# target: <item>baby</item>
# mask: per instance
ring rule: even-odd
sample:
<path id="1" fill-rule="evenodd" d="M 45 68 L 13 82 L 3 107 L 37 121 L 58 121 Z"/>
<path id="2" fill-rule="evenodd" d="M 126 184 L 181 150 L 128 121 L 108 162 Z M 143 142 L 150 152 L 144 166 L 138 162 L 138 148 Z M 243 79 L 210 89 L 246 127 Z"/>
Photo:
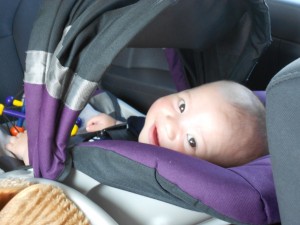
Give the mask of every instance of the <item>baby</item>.
<path id="1" fill-rule="evenodd" d="M 242 165 L 268 153 L 265 122 L 265 110 L 263 105 L 257 97 L 247 88 L 237 83 L 230 81 L 217 81 L 177 93 L 162 97 L 153 103 L 146 116 L 144 124 L 141 128 L 138 138 L 139 142 L 163 147 L 209 161 L 223 167 L 229 167 Z M 6 147 L 27 165 L 28 163 L 27 133 L 21 133 L 16 137 L 12 137 Z M 89 132 L 98 131 L 110 126 L 116 125 L 118 121 L 102 112 L 88 121 L 86 129 Z"/>

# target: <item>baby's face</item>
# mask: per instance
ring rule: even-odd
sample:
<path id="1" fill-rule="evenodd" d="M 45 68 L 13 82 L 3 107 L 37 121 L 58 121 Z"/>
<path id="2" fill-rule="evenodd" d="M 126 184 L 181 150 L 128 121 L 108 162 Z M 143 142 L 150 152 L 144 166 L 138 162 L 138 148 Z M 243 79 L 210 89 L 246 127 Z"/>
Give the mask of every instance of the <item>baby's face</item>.
<path id="1" fill-rule="evenodd" d="M 139 142 L 160 146 L 213 162 L 217 158 L 223 157 L 223 145 L 231 138 L 230 123 L 225 113 L 229 106 L 227 103 L 213 86 L 202 86 L 160 98 L 151 106 L 147 114 L 145 124 L 139 137 Z"/>

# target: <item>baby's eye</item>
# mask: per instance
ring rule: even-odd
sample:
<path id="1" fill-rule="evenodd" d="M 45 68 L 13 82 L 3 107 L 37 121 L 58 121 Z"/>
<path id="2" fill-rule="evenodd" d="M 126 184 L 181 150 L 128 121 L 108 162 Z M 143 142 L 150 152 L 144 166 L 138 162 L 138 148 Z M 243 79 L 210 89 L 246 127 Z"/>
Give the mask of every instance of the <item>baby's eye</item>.
<path id="1" fill-rule="evenodd" d="M 182 113 L 183 113 L 185 109 L 185 102 L 182 98 L 179 102 L 178 106 L 181 114 Z"/>
<path id="2" fill-rule="evenodd" d="M 187 140 L 189 144 L 192 148 L 195 148 L 197 146 L 195 138 L 191 135 L 189 134 L 187 134 Z"/>

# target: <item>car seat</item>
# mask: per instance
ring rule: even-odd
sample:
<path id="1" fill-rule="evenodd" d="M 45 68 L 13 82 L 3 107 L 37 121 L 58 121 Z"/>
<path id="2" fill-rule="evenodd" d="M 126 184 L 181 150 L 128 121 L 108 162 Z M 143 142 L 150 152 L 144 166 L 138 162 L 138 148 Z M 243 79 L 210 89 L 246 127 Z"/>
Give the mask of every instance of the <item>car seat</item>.
<path id="1" fill-rule="evenodd" d="M 1 22 L 0 31 L 0 72 L 1 76 L 0 89 L 0 102 L 5 102 L 5 98 L 10 95 L 15 96 L 19 92 L 23 90 L 23 81 L 25 66 L 25 53 L 27 48 L 32 27 L 39 7 L 41 3 L 41 0 L 26 1 L 22 0 L 12 0 L 10 1 L 0 1 L 0 18 Z"/>
<path id="2" fill-rule="evenodd" d="M 25 65 L 26 50 L 28 46 L 31 30 L 39 8 L 41 4 L 41 0 L 25 1 L 27 0 L 13 0 L 9 1 L 0 1 L 0 19 L 1 23 L 0 30 L 0 74 L 1 78 L 0 87 L 0 103 L 4 103 L 7 96 L 16 96 L 23 93 L 23 84 Z M 10 157 L 7 157 L 0 152 L 0 167 L 5 171 L 9 171 L 21 165 L 19 162 Z M 8 122 L 1 115 L 0 119 L 0 123 Z M 2 148 L 4 143 L 0 137 Z"/>
<path id="3" fill-rule="evenodd" d="M 249 51 L 249 40 L 259 39 L 254 33 L 239 42 L 240 49 L 233 43 L 233 53 L 238 49 L 240 54 L 229 57 L 232 65 L 226 64 L 226 79 L 244 80 L 248 76 L 260 54 L 268 46 L 270 39 L 267 8 L 264 1 L 249 1 L 245 4 L 235 0 L 229 4 L 218 1 L 158 1 L 152 2 L 147 0 L 135 1 L 116 1 L 112 2 L 100 1 L 75 1 L 76 10 L 72 12 L 70 20 L 64 12 L 71 9 L 67 2 L 54 1 L 46 1 L 42 9 L 45 14 L 36 21 L 27 56 L 27 66 L 25 80 L 25 92 L 28 109 L 26 113 L 29 133 L 30 156 L 36 176 L 62 180 L 67 179 L 72 166 L 82 172 L 105 184 L 164 201 L 182 207 L 206 213 L 236 224 L 270 224 L 278 222 L 279 218 L 273 184 L 269 157 L 264 157 L 239 168 L 223 169 L 207 162 L 193 159 L 169 150 L 141 144 L 117 141 L 105 141 L 94 144 L 86 143 L 77 146 L 72 149 L 73 158 L 69 157 L 66 147 L 69 131 L 75 119 L 96 88 L 96 84 L 119 51 L 127 45 L 140 47 L 144 42 L 158 47 L 185 47 L 184 43 L 195 46 L 196 50 L 195 58 L 191 57 L 192 52 L 187 51 L 180 53 L 190 85 L 197 85 L 202 82 L 207 82 L 210 76 L 200 76 L 195 60 L 199 57 L 200 49 L 211 46 L 206 59 L 217 57 L 221 57 L 219 50 L 228 45 L 228 39 L 236 37 L 245 24 L 251 31 L 254 21 L 250 20 L 255 15 L 262 20 L 263 33 L 258 32 L 264 44 Z M 217 31 L 208 28 L 207 37 L 214 35 L 215 39 L 200 39 L 202 27 L 198 27 L 198 37 L 192 41 L 186 42 L 186 40 L 176 43 L 176 30 L 170 35 L 165 27 L 156 28 L 156 18 L 166 13 L 177 12 L 186 6 L 191 7 L 198 4 L 197 10 L 212 10 L 216 13 L 221 13 L 219 20 L 214 20 Z M 46 89 L 44 78 L 35 73 L 37 68 L 32 66 L 46 61 L 45 73 L 50 72 L 62 79 L 56 83 L 51 81 Z M 99 15 L 101 28 L 106 27 L 99 37 L 95 39 L 88 35 L 82 35 L 79 31 L 99 31 L 97 26 L 85 26 L 97 24 Z M 153 32 L 165 32 L 166 36 L 155 34 L 155 38 L 148 39 L 147 30 Z M 229 16 L 228 25 L 219 27 L 224 15 Z M 95 159 L 95 153 L 105 162 L 90 163 L 88 159 Z M 45 28 L 52 23 L 54 14 L 57 24 L 50 31 Z M 192 172 L 191 176 L 198 175 L 201 170 L 200 177 L 185 177 L 192 168 L 199 173 Z M 40 52 L 41 43 L 47 45 L 46 54 Z M 122 29 L 128 25 L 133 29 L 128 33 Z M 49 128 L 47 133 L 39 132 L 45 125 Z M 101 63 L 96 64 L 90 60 L 98 58 Z M 63 76 L 57 73 L 57 69 L 63 69 Z M 88 21 L 83 20 L 82 14 L 88 16 Z M 233 37 L 226 32 L 235 30 Z M 43 144 L 42 150 L 37 151 L 37 146 Z M 82 79 L 81 74 L 87 75 L 88 80 Z M 85 57 L 84 60 L 77 56 L 76 52 Z M 67 104 L 61 105 L 61 97 Z M 190 58 L 193 66 L 187 65 Z M 168 37 L 167 42 L 163 42 L 164 37 Z M 221 64 L 219 68 L 222 69 L 224 65 L 220 60 Z M 198 20 L 200 14 L 192 19 Z M 234 11 L 234 6 L 241 10 Z M 51 80 L 54 76 L 46 76 Z M 147 34 L 138 33 L 142 30 Z M 62 25 L 67 25 L 64 31 Z M 73 77 L 72 70 L 77 75 Z M 45 91 L 50 89 L 50 95 Z M 245 195 L 252 197 L 244 199 Z M 184 30 L 185 26 L 178 26 Z M 109 35 L 105 31 L 112 31 Z M 249 52 L 253 53 L 249 59 Z M 59 117 L 52 117 L 53 113 Z M 77 42 L 84 39 L 83 43 Z M 61 34 L 65 34 L 61 40 Z M 210 68 L 211 64 L 205 64 Z M 57 131 L 51 132 L 58 127 Z M 184 35 L 177 36 L 190 37 Z"/>
<path id="4" fill-rule="evenodd" d="M 299 149 L 299 121 L 298 116 L 300 108 L 298 90 L 299 86 L 300 68 L 300 59 L 297 59 L 285 67 L 274 76 L 267 87 L 267 130 L 270 152 L 272 159 L 272 165 L 274 173 L 274 178 L 282 224 L 297 224 L 299 221 L 299 213 L 298 215 L 300 197 L 298 189 L 299 185 L 299 171 L 298 167 L 300 158 Z"/>

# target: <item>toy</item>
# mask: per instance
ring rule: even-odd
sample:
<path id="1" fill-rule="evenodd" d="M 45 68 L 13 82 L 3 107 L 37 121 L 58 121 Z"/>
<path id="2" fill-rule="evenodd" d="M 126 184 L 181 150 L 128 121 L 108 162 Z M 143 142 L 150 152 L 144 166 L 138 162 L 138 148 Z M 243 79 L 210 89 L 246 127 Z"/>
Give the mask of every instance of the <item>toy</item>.
<path id="1" fill-rule="evenodd" d="M 8 96 L 6 99 L 6 105 L 0 104 L 0 116 L 7 115 L 13 117 L 18 118 L 16 126 L 14 123 L 13 123 L 7 118 L 6 118 L 12 125 L 10 129 L 10 132 L 12 136 L 16 136 L 18 133 L 26 131 L 25 130 L 24 126 L 23 128 L 23 123 L 26 117 L 25 116 L 25 100 L 18 100 L 16 99 L 12 96 Z M 71 136 L 72 136 L 76 135 L 78 131 L 82 124 L 82 120 L 78 117 L 73 128 L 71 132 Z M 20 110 L 15 110 L 7 107 L 13 107 L 20 108 Z"/>
<path id="2" fill-rule="evenodd" d="M 76 134 L 81 126 L 82 124 L 82 120 L 79 118 L 77 118 L 77 119 L 74 126 L 73 127 L 72 131 L 71 132 L 71 136 L 77 135 Z"/>
<path id="3" fill-rule="evenodd" d="M 21 108 L 21 112 L 25 114 L 25 102 L 24 97 L 22 100 L 18 100 L 16 99 L 12 96 L 8 96 L 6 99 L 6 105 L 8 106 L 12 106 L 19 107 Z M 23 125 L 24 119 L 26 118 L 20 118 L 19 116 L 17 123 L 17 127 L 22 127 Z"/>
<path id="4" fill-rule="evenodd" d="M 13 100 L 13 98 L 12 97 L 8 97 L 6 100 L 6 102 L 8 106 L 12 106 L 21 107 L 21 111 L 10 109 L 6 107 L 2 104 L 0 104 L 0 116 L 5 115 L 6 115 L 18 118 L 17 125 L 12 124 L 12 125 L 9 131 L 11 135 L 15 136 L 19 133 L 21 132 L 21 133 L 25 131 L 25 129 L 23 126 L 23 122 L 25 119 L 25 104 L 21 101 L 17 100 Z"/>
<path id="5" fill-rule="evenodd" d="M 10 109 L 8 109 L 2 104 L 0 104 L 0 116 L 4 114 L 7 115 L 14 117 L 25 119 L 25 113 Z"/>

